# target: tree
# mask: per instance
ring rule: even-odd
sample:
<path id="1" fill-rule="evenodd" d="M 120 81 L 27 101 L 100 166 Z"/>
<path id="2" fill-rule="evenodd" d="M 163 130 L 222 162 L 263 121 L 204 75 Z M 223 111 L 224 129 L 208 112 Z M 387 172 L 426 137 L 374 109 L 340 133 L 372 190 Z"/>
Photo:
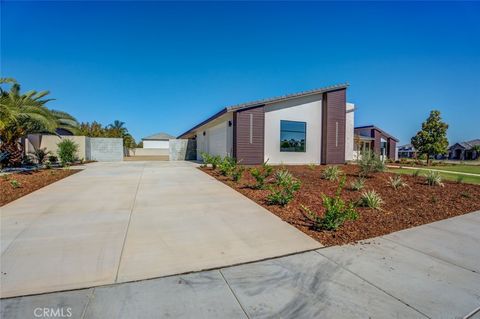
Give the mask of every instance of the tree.
<path id="1" fill-rule="evenodd" d="M 108 125 L 107 128 L 107 135 L 111 137 L 123 138 L 124 137 L 128 134 L 128 131 L 126 127 L 125 126 L 125 122 L 119 121 L 120 120 L 115 120 L 113 123 Z"/>
<path id="2" fill-rule="evenodd" d="M 431 156 L 442 154 L 446 154 L 448 150 L 448 140 L 446 134 L 449 125 L 442 121 L 439 111 L 433 109 L 426 121 L 422 123 L 422 128 L 410 141 L 420 155 L 425 155 L 427 159 L 427 165 L 429 165 Z"/>
<path id="3" fill-rule="evenodd" d="M 91 122 L 93 123 L 86 122 L 82 122 L 79 127 L 78 134 L 81 135 L 91 137 L 106 137 L 106 135 L 105 128 L 99 123 L 95 121 Z"/>
<path id="4" fill-rule="evenodd" d="M 38 92 L 33 90 L 22 94 L 20 86 L 14 79 L 8 78 L 0 78 L 0 84 L 11 84 L 10 90 L 5 90 L 0 87 L 0 152 L 4 152 L 8 153 L 7 165 L 17 165 L 21 163 L 23 153 L 21 148 L 20 141 L 21 138 L 33 133 L 50 133 L 55 134 L 55 129 L 61 127 L 71 127 L 75 119 L 65 112 L 51 111 L 44 105 L 53 99 L 44 99 L 49 93 L 49 91 Z"/>

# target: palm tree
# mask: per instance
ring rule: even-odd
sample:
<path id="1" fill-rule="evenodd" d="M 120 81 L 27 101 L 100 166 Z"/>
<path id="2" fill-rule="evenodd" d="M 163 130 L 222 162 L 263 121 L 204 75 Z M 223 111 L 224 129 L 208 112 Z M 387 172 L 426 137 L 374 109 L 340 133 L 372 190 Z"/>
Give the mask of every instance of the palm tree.
<path id="1" fill-rule="evenodd" d="M 49 93 L 49 91 L 38 92 L 33 90 L 22 94 L 20 86 L 14 79 L 8 78 L 0 78 L 0 84 L 11 84 L 10 91 L 4 90 L 0 87 L 0 152 L 9 154 L 8 165 L 17 165 L 21 163 L 22 155 L 20 140 L 21 138 L 33 133 L 48 133 L 55 134 L 55 129 L 62 127 L 74 129 L 76 121 L 71 115 L 58 111 L 51 111 L 44 105 L 53 99 L 44 99 Z"/>
<path id="2" fill-rule="evenodd" d="M 118 137 L 123 138 L 128 132 L 127 128 L 125 126 L 125 122 L 119 121 L 120 120 L 115 120 L 113 123 L 108 125 L 107 128 L 108 131 L 107 132 L 110 137 Z"/>

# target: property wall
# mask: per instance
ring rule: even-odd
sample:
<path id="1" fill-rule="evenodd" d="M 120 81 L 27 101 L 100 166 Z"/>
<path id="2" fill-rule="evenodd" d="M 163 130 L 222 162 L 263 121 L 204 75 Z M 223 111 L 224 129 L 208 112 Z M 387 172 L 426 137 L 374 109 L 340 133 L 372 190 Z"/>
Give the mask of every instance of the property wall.
<path id="1" fill-rule="evenodd" d="M 345 160 L 350 161 L 354 160 L 357 156 L 354 156 L 354 104 L 350 103 L 346 103 L 346 117 L 345 138 L 346 136 L 345 145 Z"/>
<path id="2" fill-rule="evenodd" d="M 156 148 L 146 148 L 148 149 L 142 148 L 134 148 L 128 150 L 128 155 L 131 156 L 168 156 L 169 154 L 169 148 L 165 149 L 164 148 L 160 149 Z"/>
<path id="3" fill-rule="evenodd" d="M 90 160 L 101 161 L 122 161 L 124 156 L 123 149 L 123 138 L 88 138 L 87 136 L 86 140 L 87 148 L 86 159 Z"/>
<path id="4" fill-rule="evenodd" d="M 284 163 L 285 164 L 320 163 L 322 127 L 321 121 L 322 111 L 322 94 L 310 96 L 276 103 L 265 107 L 265 143 L 264 147 L 265 153 L 265 160 L 269 159 L 269 163 L 276 164 Z M 306 152 L 280 152 L 280 121 L 282 120 L 306 122 Z"/>
<path id="5" fill-rule="evenodd" d="M 172 161 L 185 160 L 189 160 L 196 159 L 196 141 L 189 139 L 170 139 L 169 156 L 169 160 Z"/>
<path id="6" fill-rule="evenodd" d="M 167 140 L 144 140 L 143 143 L 143 148 L 146 149 L 168 149 L 169 147 L 169 141 Z"/>
<path id="7" fill-rule="evenodd" d="M 78 149 L 76 154 L 79 159 L 87 159 L 86 152 L 86 136 L 62 136 L 52 135 L 34 134 L 30 134 L 26 140 L 25 146 L 25 150 L 27 153 L 32 152 L 37 148 L 46 148 L 48 152 L 49 150 L 53 155 L 57 156 L 57 152 L 58 148 L 57 144 L 63 139 L 67 139 L 71 140 L 78 145 Z"/>

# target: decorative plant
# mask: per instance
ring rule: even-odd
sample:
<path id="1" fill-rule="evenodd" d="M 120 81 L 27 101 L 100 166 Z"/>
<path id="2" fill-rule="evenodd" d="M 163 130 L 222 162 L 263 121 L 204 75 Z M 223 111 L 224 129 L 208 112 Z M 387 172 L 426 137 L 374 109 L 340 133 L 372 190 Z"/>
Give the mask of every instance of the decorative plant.
<path id="1" fill-rule="evenodd" d="M 235 169 L 237 165 L 237 163 L 236 159 L 228 156 L 225 156 L 218 164 L 219 172 L 224 176 L 230 176 Z"/>
<path id="2" fill-rule="evenodd" d="M 264 189 L 265 185 L 265 181 L 271 174 L 274 168 L 267 164 L 268 160 L 262 164 L 261 168 L 259 168 L 255 167 L 250 169 L 250 172 L 256 181 L 256 183 L 253 187 L 257 189 Z"/>
<path id="3" fill-rule="evenodd" d="M 396 190 L 402 187 L 408 186 L 408 184 L 404 181 L 402 179 L 399 175 L 394 175 L 396 176 L 392 177 L 390 175 L 389 179 L 388 184 L 393 188 Z"/>
<path id="4" fill-rule="evenodd" d="M 325 208 L 325 213 L 323 217 L 321 217 L 316 213 L 312 212 L 308 207 L 301 205 L 301 208 L 305 211 L 306 215 L 313 223 L 314 228 L 329 230 L 336 230 L 348 220 L 354 220 L 358 218 L 358 213 L 356 212 L 354 204 L 351 202 L 347 203 L 340 197 L 346 180 L 344 176 L 340 181 L 339 185 L 334 196 L 329 196 L 322 194 L 323 205 Z"/>
<path id="5" fill-rule="evenodd" d="M 366 207 L 368 207 L 374 209 L 379 209 L 380 207 L 384 202 L 383 200 L 377 192 L 373 190 L 368 190 L 364 192 L 363 192 L 361 196 L 359 201 L 359 205 Z"/>
<path id="6" fill-rule="evenodd" d="M 45 148 L 38 148 L 28 154 L 32 155 L 39 165 L 43 164 L 47 157 L 47 156 L 51 154 L 51 151 L 47 151 L 47 149 Z"/>
<path id="7" fill-rule="evenodd" d="M 10 179 L 10 183 L 13 188 L 17 188 L 21 187 L 21 184 L 15 179 L 11 180 Z"/>
<path id="8" fill-rule="evenodd" d="M 382 161 L 380 157 L 370 150 L 364 150 L 361 154 L 357 161 L 357 163 L 360 168 L 360 173 L 359 171 L 360 176 L 364 176 L 366 177 L 376 172 L 383 172 L 385 169 L 385 165 L 383 161 Z"/>
<path id="9" fill-rule="evenodd" d="M 212 169 L 215 170 L 216 170 L 218 166 L 222 160 L 222 158 L 218 155 L 214 156 L 211 157 L 211 162 L 210 164 L 212 165 Z"/>
<path id="10" fill-rule="evenodd" d="M 200 154 L 203 160 L 203 164 L 201 166 L 203 167 L 207 167 L 209 163 L 210 165 L 212 162 L 212 156 L 205 152 L 201 152 Z"/>
<path id="11" fill-rule="evenodd" d="M 443 187 L 444 185 L 442 182 L 442 178 L 440 174 L 436 171 L 428 170 L 425 174 L 426 181 L 427 185 L 432 186 L 439 186 Z"/>
<path id="12" fill-rule="evenodd" d="M 308 168 L 311 170 L 316 170 L 314 169 L 318 166 L 317 165 L 313 163 L 309 163 L 311 164 L 308 164 Z"/>
<path id="13" fill-rule="evenodd" d="M 233 181 L 238 182 L 240 181 L 242 177 L 245 170 L 245 167 L 240 165 L 237 165 L 233 171 L 232 170 L 231 176 Z"/>
<path id="14" fill-rule="evenodd" d="M 351 190 L 358 191 L 364 188 L 365 180 L 365 178 L 361 177 L 359 177 L 350 183 Z"/>
<path id="15" fill-rule="evenodd" d="M 60 159 L 62 163 L 62 165 L 64 165 L 75 162 L 76 158 L 76 153 L 78 149 L 78 145 L 76 143 L 69 139 L 64 139 L 56 145 L 59 147 L 57 152 Z"/>
<path id="16" fill-rule="evenodd" d="M 322 178 L 332 181 L 337 181 L 342 173 L 341 169 L 337 166 L 329 166 L 327 167 L 326 167 L 322 174 Z"/>
<path id="17" fill-rule="evenodd" d="M 269 204 L 276 204 L 284 206 L 290 202 L 293 198 L 296 191 L 298 191 L 301 185 L 300 181 L 296 180 L 288 170 L 280 170 L 275 173 L 275 177 L 276 181 L 275 186 L 270 188 L 271 193 L 267 196 L 267 200 Z"/>

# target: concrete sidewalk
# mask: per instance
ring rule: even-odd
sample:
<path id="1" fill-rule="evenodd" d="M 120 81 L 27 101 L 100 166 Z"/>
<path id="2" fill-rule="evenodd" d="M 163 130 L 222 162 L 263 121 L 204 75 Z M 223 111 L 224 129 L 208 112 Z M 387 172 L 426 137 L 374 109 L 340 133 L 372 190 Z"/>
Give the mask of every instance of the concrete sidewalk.
<path id="1" fill-rule="evenodd" d="M 35 318 L 34 312 L 52 309 L 58 311 L 71 312 L 73 318 L 269 318 L 462 318 L 471 313 L 471 318 L 480 318 L 480 312 L 473 313 L 480 307 L 480 262 L 478 247 L 480 239 L 480 211 L 380 237 L 354 245 L 336 246 L 274 259 L 215 270 L 67 292 L 0 300 L 2 318 Z"/>
<path id="2" fill-rule="evenodd" d="M 186 162 L 118 162 L 89 164 L 85 170 L 30 194 L 1 208 L 1 298 L 83 288 L 171 275 L 220 267 L 259 260 L 319 248 L 320 244 L 229 187 L 197 169 L 194 164 Z"/>

